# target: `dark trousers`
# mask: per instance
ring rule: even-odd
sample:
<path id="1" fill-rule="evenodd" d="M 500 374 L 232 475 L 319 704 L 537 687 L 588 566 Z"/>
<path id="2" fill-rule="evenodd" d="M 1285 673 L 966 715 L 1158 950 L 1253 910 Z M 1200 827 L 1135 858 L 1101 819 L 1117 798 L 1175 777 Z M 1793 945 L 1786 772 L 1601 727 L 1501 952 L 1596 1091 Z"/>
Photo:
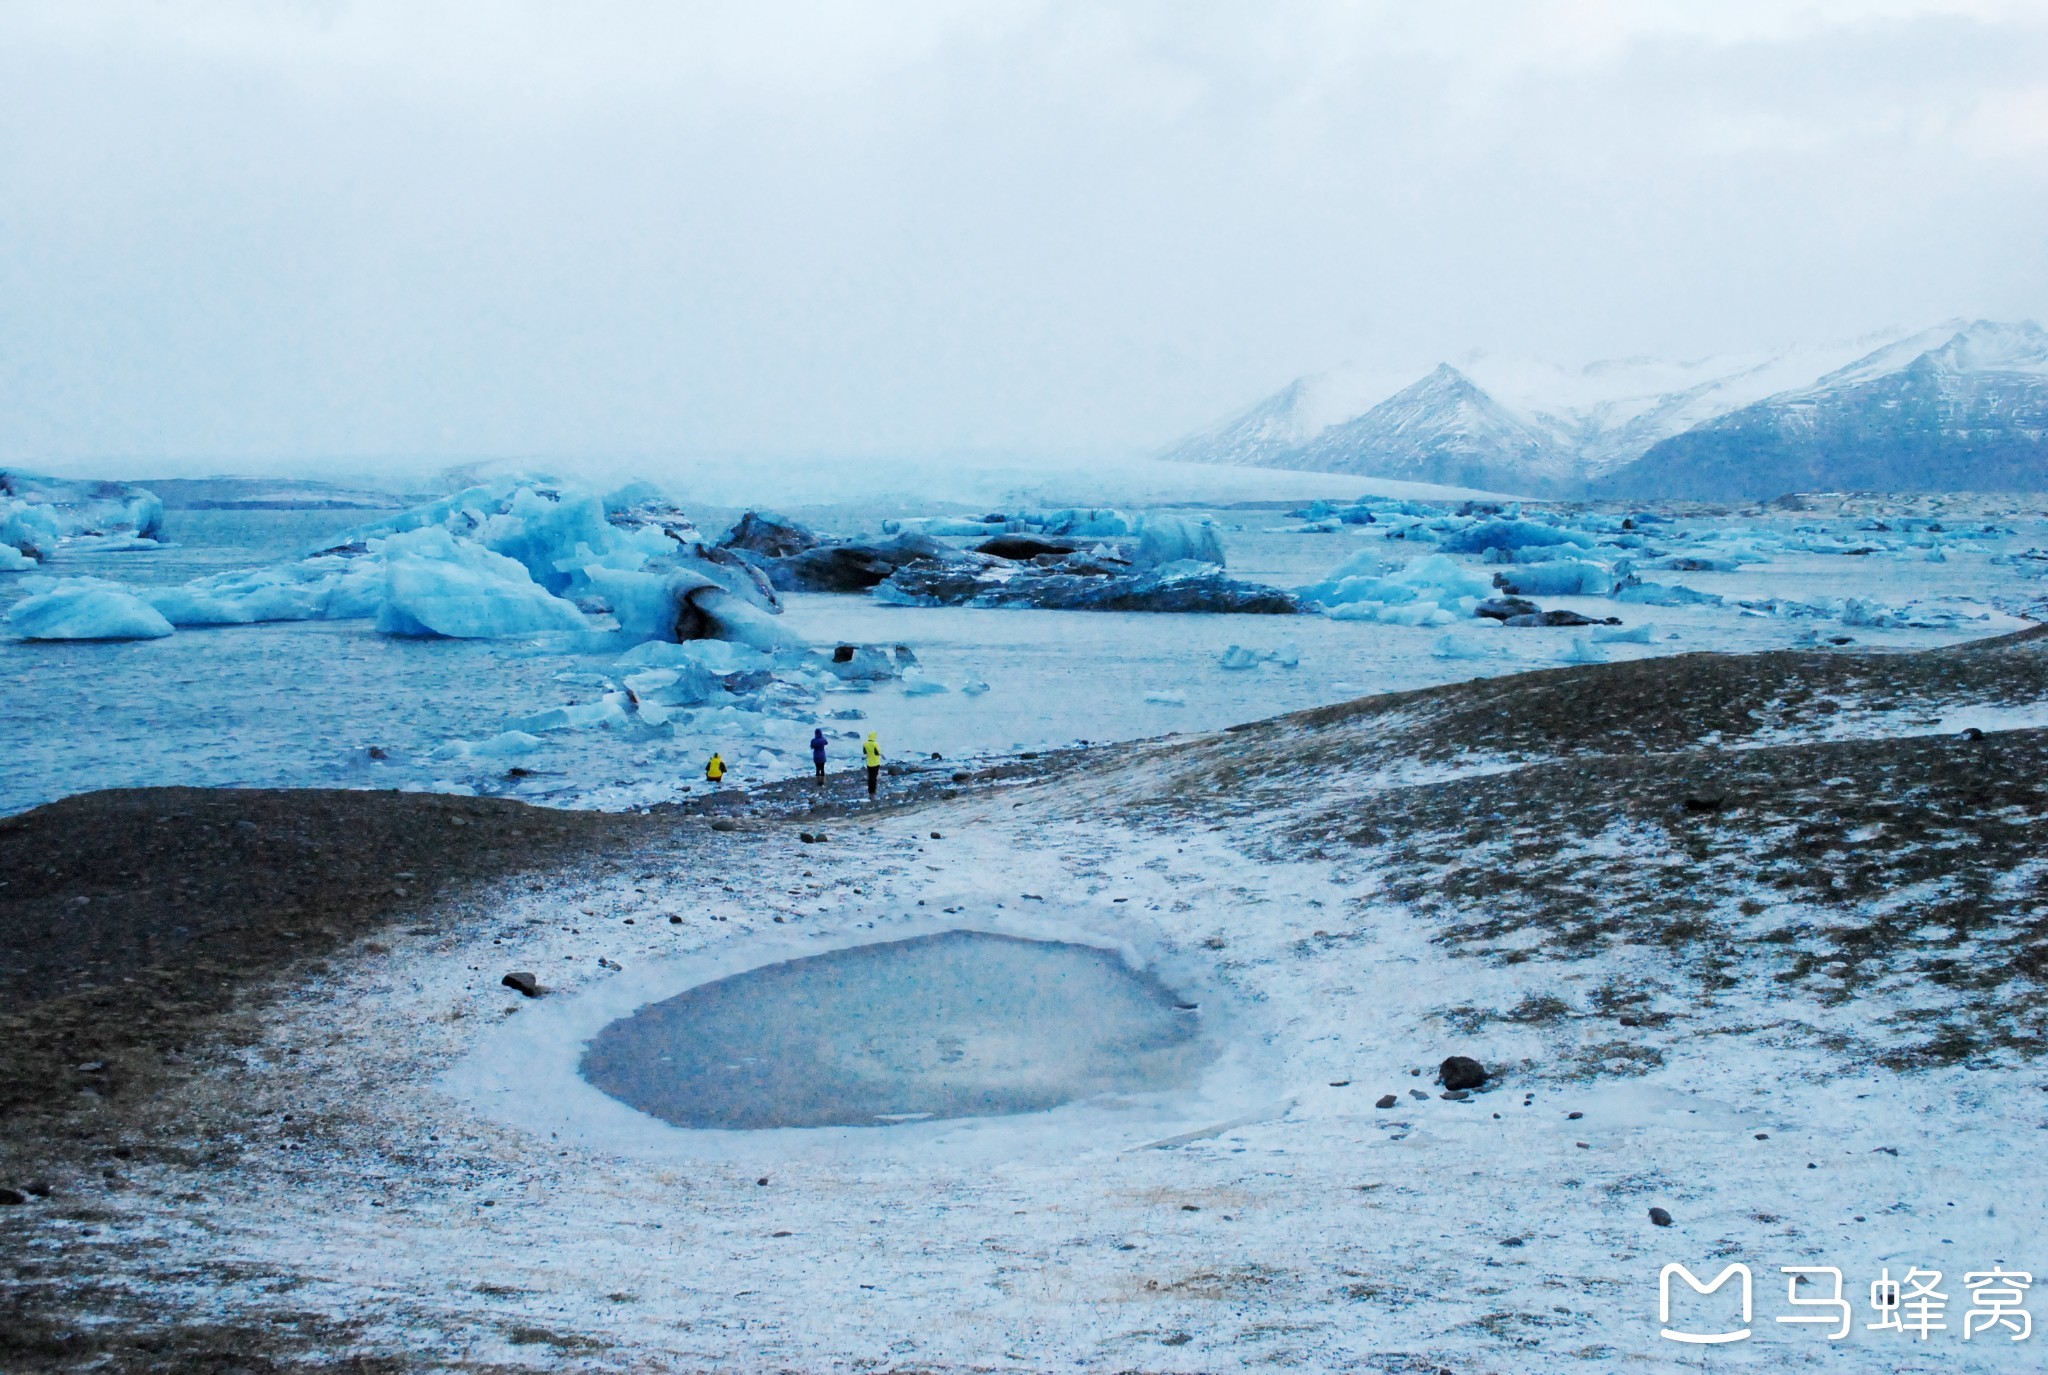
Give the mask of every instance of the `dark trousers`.
<path id="1" fill-rule="evenodd" d="M 867 790 L 871 798 L 875 797 L 877 793 L 880 770 L 879 766 L 871 765 L 866 767 Z"/>
<path id="2" fill-rule="evenodd" d="M 814 762 L 817 783 L 822 786 L 826 780 L 826 762 L 817 758 Z"/>

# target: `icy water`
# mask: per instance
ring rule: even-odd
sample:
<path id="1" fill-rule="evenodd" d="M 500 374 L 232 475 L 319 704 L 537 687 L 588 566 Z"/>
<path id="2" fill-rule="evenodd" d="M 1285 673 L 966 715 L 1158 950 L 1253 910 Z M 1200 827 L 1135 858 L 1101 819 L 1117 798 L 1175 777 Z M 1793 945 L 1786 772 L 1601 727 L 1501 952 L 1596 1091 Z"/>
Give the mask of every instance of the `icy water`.
<path id="1" fill-rule="evenodd" d="M 887 1125 L 898 1122 L 1036 1112 L 1103 1093 L 1161 1091 L 1188 1083 L 1210 1058 L 1195 1009 L 1153 976 L 1133 970 L 1113 951 L 1085 945 L 954 930 L 908 940 L 871 944 L 770 965 L 700 986 L 614 1022 L 594 1037 L 580 1067 L 589 1083 L 634 1108 L 686 1129 L 736 1129 Z"/>

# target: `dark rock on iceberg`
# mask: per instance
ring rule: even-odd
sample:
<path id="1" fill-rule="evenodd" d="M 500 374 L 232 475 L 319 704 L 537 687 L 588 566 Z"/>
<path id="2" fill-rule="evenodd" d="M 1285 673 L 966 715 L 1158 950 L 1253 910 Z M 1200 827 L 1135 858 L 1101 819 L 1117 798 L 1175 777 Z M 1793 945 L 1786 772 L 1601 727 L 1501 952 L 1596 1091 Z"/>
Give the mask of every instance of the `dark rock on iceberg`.
<path id="1" fill-rule="evenodd" d="M 1026 534 L 1002 534 L 994 537 L 977 546 L 977 553 L 1020 562 L 1030 561 L 1042 556 L 1063 557 L 1083 547 L 1081 541 L 1065 538 L 1043 537 Z"/>
<path id="2" fill-rule="evenodd" d="M 1508 617 L 1502 623 L 1507 627 L 1528 628 L 1571 627 L 1597 625 L 1620 625 L 1619 617 L 1593 618 L 1574 611 L 1560 609 Z"/>
<path id="3" fill-rule="evenodd" d="M 1500 597 L 1482 601 L 1474 609 L 1474 616 L 1505 621 L 1514 617 L 1539 614 L 1540 609 L 1534 602 L 1518 597 Z"/>
<path id="4" fill-rule="evenodd" d="M 905 534 L 885 543 L 822 545 L 788 557 L 765 561 L 770 580 L 779 590 L 844 593 L 865 592 L 890 578 L 896 571 L 920 559 L 948 560 L 954 555 L 944 546 L 927 536 Z"/>
<path id="5" fill-rule="evenodd" d="M 892 577 L 882 590 L 889 600 L 915 605 L 963 605 L 1062 610 L 1276 614 L 1298 614 L 1303 606 L 1293 594 L 1273 587 L 1234 580 L 1220 572 L 1127 574 L 1074 573 L 1061 566 L 1020 570 L 1007 577 L 933 562 L 913 564 Z"/>
<path id="6" fill-rule="evenodd" d="M 717 542 L 719 548 L 743 550 L 767 558 L 787 558 L 818 547 L 822 542 L 812 531 L 798 523 L 773 513 L 747 511 Z"/>

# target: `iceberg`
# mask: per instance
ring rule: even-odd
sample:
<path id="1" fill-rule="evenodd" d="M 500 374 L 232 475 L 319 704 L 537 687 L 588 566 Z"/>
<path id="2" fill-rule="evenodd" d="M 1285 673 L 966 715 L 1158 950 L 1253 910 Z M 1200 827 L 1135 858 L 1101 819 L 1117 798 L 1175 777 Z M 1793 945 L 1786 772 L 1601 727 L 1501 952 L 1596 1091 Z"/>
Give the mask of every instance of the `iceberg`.
<path id="1" fill-rule="evenodd" d="M 581 612 L 534 581 L 527 568 L 517 560 L 467 540 L 459 540 L 437 525 L 386 538 L 382 551 L 386 586 L 376 625 L 380 633 L 397 636 L 478 639 L 586 629 L 588 624 Z"/>
<path id="2" fill-rule="evenodd" d="M 1174 513 L 1153 513 L 1145 516 L 1140 523 L 1133 567 L 1140 569 L 1157 569 L 1183 562 L 1224 567 L 1225 557 L 1220 531 L 1213 520 Z"/>
<path id="3" fill-rule="evenodd" d="M 1592 561 L 1568 559 L 1512 565 L 1495 574 L 1494 584 L 1511 596 L 1562 595 L 1606 596 L 1613 592 L 1615 584 L 1614 572 L 1608 565 Z"/>
<path id="4" fill-rule="evenodd" d="M 128 640 L 161 638 L 175 633 L 172 625 L 156 608 L 119 584 L 91 578 L 65 579 L 20 601 L 9 611 L 8 622 L 14 633 L 26 640 Z"/>
<path id="5" fill-rule="evenodd" d="M 1433 657 L 1449 660 L 1476 660 L 1500 657 L 1505 651 L 1503 646 L 1481 635 L 1451 633 L 1439 637 L 1432 649 Z"/>
<path id="6" fill-rule="evenodd" d="M 43 531 L 53 548 L 57 540 L 84 537 L 125 537 L 134 541 L 160 542 L 164 508 L 156 494 L 129 484 L 111 481 L 59 479 L 0 469 L 0 542 L 15 543 L 6 531 L 19 516 Z M 31 557 L 47 558 L 47 549 Z"/>
<path id="7" fill-rule="evenodd" d="M 1486 575 L 1465 567 L 1441 553 L 1416 558 L 1390 573 L 1374 553 L 1363 551 L 1340 564 L 1324 581 L 1299 589 L 1299 595 L 1330 610 L 1354 604 L 1376 604 L 1383 607 L 1397 607 L 1420 601 L 1433 607 L 1456 606 L 1465 599 L 1481 599 L 1493 595 L 1494 587 Z M 1338 618 L 1384 620 L 1385 614 L 1356 612 Z M 1410 624 L 1428 623 L 1427 611 L 1411 613 L 1419 618 Z"/>
<path id="8" fill-rule="evenodd" d="M 1593 536 L 1534 521 L 1515 519 L 1497 519 L 1483 521 L 1452 533 L 1441 541 L 1441 547 L 1448 553 L 1478 554 L 1490 549 L 1516 550 L 1531 547 L 1568 545 L 1589 548 L 1594 544 Z"/>

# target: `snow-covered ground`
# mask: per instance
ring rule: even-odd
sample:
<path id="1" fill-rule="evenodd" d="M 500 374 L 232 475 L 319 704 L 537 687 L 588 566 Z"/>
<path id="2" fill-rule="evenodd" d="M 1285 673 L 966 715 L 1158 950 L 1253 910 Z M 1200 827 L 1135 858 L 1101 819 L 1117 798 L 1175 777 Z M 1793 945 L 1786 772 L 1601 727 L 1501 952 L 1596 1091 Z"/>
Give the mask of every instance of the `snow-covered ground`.
<path id="1" fill-rule="evenodd" d="M 2023 1185 L 2022 1150 L 2048 1122 L 2039 1072 L 1894 1074 L 1851 1064 L 1788 1031 L 1815 1010 L 1799 998 L 1729 995 L 1693 1018 L 1660 1068 L 1572 1066 L 1538 1025 L 1446 1026 L 1446 1007 L 1588 1002 L 1600 980 L 1668 990 L 1668 970 L 1650 953 L 1583 966 L 1487 965 L 1447 952 L 1361 862 L 1254 862 L 1226 834 L 1141 832 L 1106 816 L 1062 821 L 1070 792 L 1024 790 L 848 828 L 825 847 L 797 847 L 781 828 L 499 897 L 455 939 L 414 938 L 359 956 L 268 1018 L 262 1041 L 196 1087 L 297 1116 L 250 1119 L 232 1184 L 139 1167 L 138 1190 L 195 1189 L 176 1210 L 126 1210 L 112 1232 L 154 1259 L 159 1304 L 209 1316 L 262 1310 L 284 1291 L 293 1309 L 365 1320 L 359 1348 L 406 1350 L 418 1361 L 590 1369 L 1211 1370 L 1259 1365 L 1318 1370 L 2018 1370 L 2038 1367 L 2038 1347 L 1999 1330 L 1961 1339 L 1965 1270 L 2038 1269 L 2047 1207 Z M 581 1040 L 612 1014 L 760 960 L 929 930 L 941 910 L 950 925 L 1092 939 L 1180 973 L 1196 969 L 1258 1075 L 1241 1063 L 1195 1094 L 1025 1117 L 859 1130 L 680 1132 L 603 1100 L 569 1070 Z M 1752 1336 L 1708 1359 L 1657 1336 L 1660 1268 L 1683 1263 L 1705 1282 L 1736 1261 L 1754 1272 Z M 1947 1274 L 1948 1326 L 1924 1344 L 1866 1329 L 1868 1279 L 1917 1266 Z M 1786 1265 L 1838 1267 L 1857 1318 L 1845 1341 L 1789 1323 Z M 1429 1080 L 1450 1051 L 1477 1055 L 1507 1079 L 1495 1091 L 1447 1102 Z M 497 983 L 505 966 L 537 969 L 555 991 L 535 1005 Z M 1686 1302 L 1673 1322 L 1726 1331 L 1733 1312 Z"/>

